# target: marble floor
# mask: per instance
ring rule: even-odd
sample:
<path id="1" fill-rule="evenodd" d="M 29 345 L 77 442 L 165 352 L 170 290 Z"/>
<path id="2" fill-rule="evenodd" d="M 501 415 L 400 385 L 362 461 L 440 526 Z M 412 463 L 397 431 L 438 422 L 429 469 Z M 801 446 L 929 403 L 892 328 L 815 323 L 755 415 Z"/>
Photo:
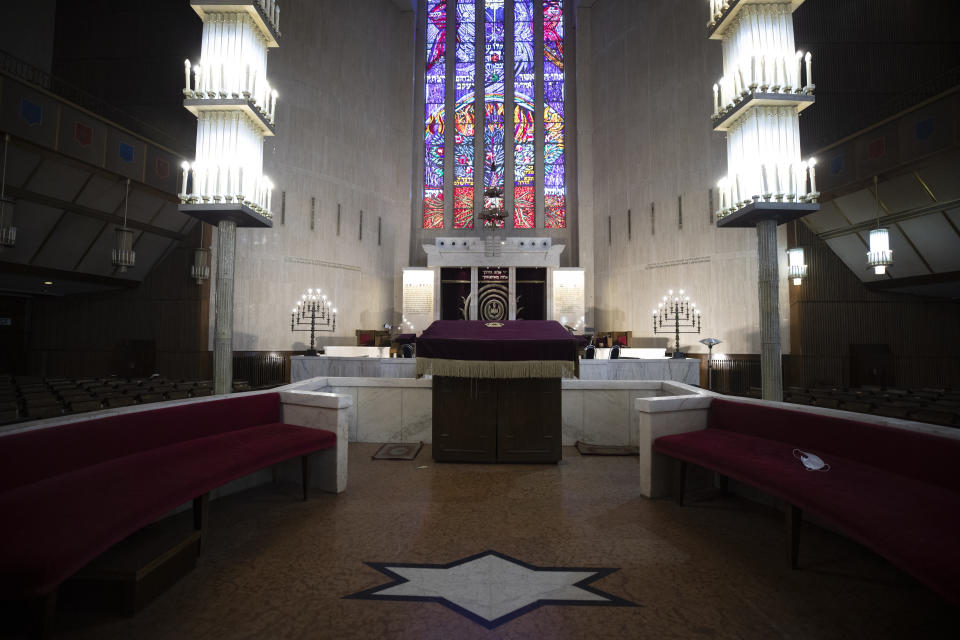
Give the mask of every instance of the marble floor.
<path id="1" fill-rule="evenodd" d="M 787 570 L 783 523 L 775 509 L 705 491 L 680 508 L 671 500 L 649 501 L 638 494 L 634 457 L 581 457 L 573 447 L 564 447 L 564 460 L 558 466 L 434 464 L 427 445 L 415 461 L 372 461 L 377 444 L 351 444 L 349 486 L 342 495 L 317 494 L 304 504 L 295 486 L 262 487 L 212 502 L 209 544 L 197 567 L 133 618 L 114 617 L 64 606 L 58 614 L 59 638 L 547 638 L 955 638 L 957 610 L 862 546 L 815 526 L 805 526 L 799 571 Z M 155 526 L 189 526 L 188 513 Z"/>

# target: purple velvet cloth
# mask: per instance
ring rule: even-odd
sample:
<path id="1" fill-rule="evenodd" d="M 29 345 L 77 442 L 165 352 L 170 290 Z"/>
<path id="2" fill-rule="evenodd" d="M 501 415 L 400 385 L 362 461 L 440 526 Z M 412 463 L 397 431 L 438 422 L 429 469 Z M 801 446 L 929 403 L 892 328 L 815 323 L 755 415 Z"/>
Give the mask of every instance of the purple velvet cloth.
<path id="1" fill-rule="evenodd" d="M 577 346 L 575 337 L 555 321 L 505 321 L 502 327 L 490 327 L 483 321 L 434 321 L 416 341 L 417 357 L 461 360 L 516 361 L 540 360 L 547 361 L 575 361 Z"/>
<path id="2" fill-rule="evenodd" d="M 396 336 L 394 340 L 397 344 L 401 344 L 416 343 L 416 333 L 404 333 Z"/>

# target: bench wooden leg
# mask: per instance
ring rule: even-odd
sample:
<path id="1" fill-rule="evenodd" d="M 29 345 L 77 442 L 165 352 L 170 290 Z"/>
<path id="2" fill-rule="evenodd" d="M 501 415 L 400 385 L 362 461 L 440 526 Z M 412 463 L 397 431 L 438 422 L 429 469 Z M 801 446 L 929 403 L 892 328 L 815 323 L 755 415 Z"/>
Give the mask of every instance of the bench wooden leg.
<path id="1" fill-rule="evenodd" d="M 308 500 L 311 474 L 311 469 L 310 456 L 305 454 L 302 458 L 302 471 L 303 493 L 303 499 L 304 501 Z"/>
<path id="2" fill-rule="evenodd" d="M 200 550 L 202 551 L 206 543 L 209 517 L 209 493 L 206 493 L 193 500 L 193 514 L 194 530 L 200 531 Z"/>
<path id="3" fill-rule="evenodd" d="M 685 483 L 687 463 L 682 460 L 677 460 L 674 468 L 675 472 L 674 487 L 675 495 L 675 499 L 678 505 L 683 505 L 685 488 Z"/>
<path id="4" fill-rule="evenodd" d="M 796 569 L 798 559 L 800 530 L 802 519 L 802 510 L 791 504 L 787 505 L 786 519 L 788 539 L 790 566 L 791 569 Z"/>

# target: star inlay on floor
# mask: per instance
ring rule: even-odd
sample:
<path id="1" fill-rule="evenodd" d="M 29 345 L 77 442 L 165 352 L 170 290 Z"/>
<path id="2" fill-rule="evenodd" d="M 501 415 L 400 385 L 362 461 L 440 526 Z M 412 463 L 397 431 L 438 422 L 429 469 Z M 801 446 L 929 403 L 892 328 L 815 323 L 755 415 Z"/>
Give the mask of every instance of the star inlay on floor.
<path id="1" fill-rule="evenodd" d="M 556 567 L 537 567 L 489 549 L 484 552 L 446 564 L 379 563 L 369 562 L 365 564 L 394 579 L 389 583 L 346 596 L 350 599 L 437 602 L 486 627 L 491 629 L 544 605 L 617 606 L 639 606 L 590 586 L 594 582 L 618 570 L 614 568 Z"/>

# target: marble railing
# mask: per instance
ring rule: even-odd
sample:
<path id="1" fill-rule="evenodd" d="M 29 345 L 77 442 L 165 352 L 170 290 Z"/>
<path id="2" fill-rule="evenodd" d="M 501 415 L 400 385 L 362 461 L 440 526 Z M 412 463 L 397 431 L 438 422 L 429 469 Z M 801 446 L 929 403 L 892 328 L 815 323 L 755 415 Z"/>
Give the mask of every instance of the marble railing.
<path id="1" fill-rule="evenodd" d="M 293 384 L 284 388 L 326 392 L 350 397 L 352 401 L 346 412 L 350 440 L 358 442 L 432 442 L 432 379 L 339 377 L 318 377 Z M 680 383 L 649 380 L 588 380 L 566 379 L 561 381 L 562 427 L 562 444 L 568 446 L 580 441 L 604 445 L 638 445 L 638 416 L 634 409 L 634 402 L 641 399 L 662 400 L 661 396 L 697 396 L 702 390 Z"/>
<path id="2" fill-rule="evenodd" d="M 364 356 L 323 356 L 294 356 L 290 357 L 291 367 L 291 382 L 297 382 L 319 377 L 395 378 L 415 378 L 415 359 L 370 357 Z M 343 347 L 349 349 L 366 349 L 366 347 Z M 327 347 L 328 351 L 334 347 Z"/>
<path id="3" fill-rule="evenodd" d="M 396 378 L 415 378 L 415 359 L 323 355 L 319 356 L 291 356 L 291 382 L 297 382 L 317 377 Z M 657 380 L 668 380 L 693 385 L 699 384 L 699 359 L 670 359 L 661 357 L 654 359 L 622 359 L 616 360 L 602 359 L 580 360 L 580 380 L 648 381 Z M 363 347 L 340 347 L 344 349 L 378 349 Z"/>
<path id="4" fill-rule="evenodd" d="M 699 358 L 677 359 L 661 358 L 657 359 L 619 359 L 615 360 L 603 359 L 580 359 L 580 380 L 633 380 L 658 381 L 663 380 L 680 382 L 691 385 L 698 385 L 700 378 L 699 368 L 700 364 Z"/>

